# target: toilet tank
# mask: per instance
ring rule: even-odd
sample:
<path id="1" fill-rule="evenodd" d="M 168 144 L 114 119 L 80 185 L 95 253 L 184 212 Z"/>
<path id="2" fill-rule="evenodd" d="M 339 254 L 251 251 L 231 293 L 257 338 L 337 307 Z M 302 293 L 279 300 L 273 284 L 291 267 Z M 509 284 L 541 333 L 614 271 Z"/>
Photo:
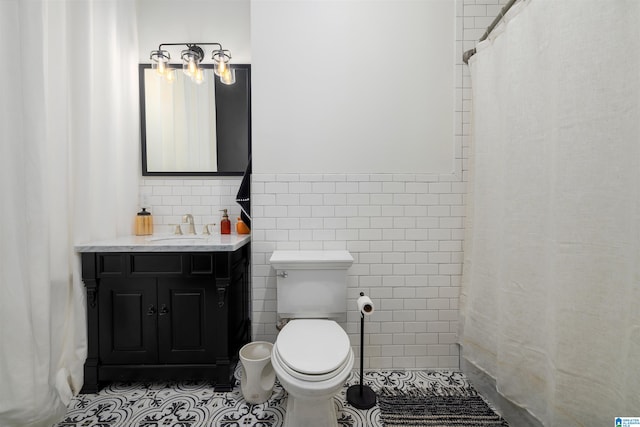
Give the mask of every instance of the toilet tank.
<path id="1" fill-rule="evenodd" d="M 276 271 L 277 285 L 277 311 L 282 318 L 331 318 L 340 316 L 346 312 L 347 292 L 347 271 L 353 262 L 353 258 L 349 252 L 345 250 L 335 251 L 274 251 L 269 262 Z"/>

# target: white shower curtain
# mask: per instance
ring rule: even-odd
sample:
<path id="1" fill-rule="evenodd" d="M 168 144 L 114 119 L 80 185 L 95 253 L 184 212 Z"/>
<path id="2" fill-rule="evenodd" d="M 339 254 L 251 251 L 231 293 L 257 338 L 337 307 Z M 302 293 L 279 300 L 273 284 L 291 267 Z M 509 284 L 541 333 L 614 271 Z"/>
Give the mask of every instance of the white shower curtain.
<path id="1" fill-rule="evenodd" d="M 65 413 L 65 406 L 82 385 L 84 360 L 86 355 L 84 291 L 79 272 L 79 260 L 73 249 L 73 243 L 131 233 L 131 222 L 136 209 L 138 177 L 137 37 L 135 23 L 135 2 L 128 0 L 77 1 L 3 0 L 0 4 L 0 48 L 4 58 L 0 74 L 0 425 L 4 427 L 49 426 Z"/>
<path id="2" fill-rule="evenodd" d="M 469 205 L 461 304 L 461 340 L 464 357 L 496 379 L 498 391 L 536 416 L 546 426 L 614 426 L 614 416 L 640 417 L 640 0 L 531 0 L 517 3 L 491 37 L 480 45 L 470 62 L 473 91 L 473 147 L 469 188 Z"/>

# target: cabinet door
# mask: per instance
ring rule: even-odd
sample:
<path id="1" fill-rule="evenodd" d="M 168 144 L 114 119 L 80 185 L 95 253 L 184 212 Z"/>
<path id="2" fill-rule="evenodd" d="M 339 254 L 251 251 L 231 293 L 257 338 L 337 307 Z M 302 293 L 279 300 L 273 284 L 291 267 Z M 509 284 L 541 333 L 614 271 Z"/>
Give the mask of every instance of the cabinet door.
<path id="1" fill-rule="evenodd" d="M 213 278 L 158 278 L 158 324 L 159 356 L 161 363 L 215 363 L 215 354 L 216 328 L 214 311 L 217 306 L 215 302 L 215 286 Z"/>
<path id="2" fill-rule="evenodd" d="M 99 288 L 99 338 L 100 356 L 102 363 L 109 364 L 157 363 L 157 329 L 156 280 L 152 278 L 138 278 L 134 279 L 118 278 L 103 278 Z"/>

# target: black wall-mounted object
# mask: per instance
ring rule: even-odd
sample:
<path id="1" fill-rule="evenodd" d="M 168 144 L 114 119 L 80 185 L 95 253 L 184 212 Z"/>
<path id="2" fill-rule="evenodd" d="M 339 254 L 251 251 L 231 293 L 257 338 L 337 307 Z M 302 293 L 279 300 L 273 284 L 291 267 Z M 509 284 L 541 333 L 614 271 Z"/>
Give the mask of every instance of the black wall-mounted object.
<path id="1" fill-rule="evenodd" d="M 151 64 L 139 64 L 140 117 L 142 161 L 142 176 L 242 176 L 246 168 L 251 154 L 251 64 L 231 64 L 235 71 L 236 81 L 232 86 L 221 83 L 219 78 L 215 76 L 216 134 L 216 143 L 218 165 L 215 171 L 169 171 L 149 170 L 147 159 L 149 144 L 147 144 L 145 93 L 145 70 L 151 70 Z M 176 72 L 182 72 L 182 64 L 170 64 L 170 66 L 176 68 Z M 213 69 L 214 65 L 210 64 L 199 64 L 202 69 Z"/>

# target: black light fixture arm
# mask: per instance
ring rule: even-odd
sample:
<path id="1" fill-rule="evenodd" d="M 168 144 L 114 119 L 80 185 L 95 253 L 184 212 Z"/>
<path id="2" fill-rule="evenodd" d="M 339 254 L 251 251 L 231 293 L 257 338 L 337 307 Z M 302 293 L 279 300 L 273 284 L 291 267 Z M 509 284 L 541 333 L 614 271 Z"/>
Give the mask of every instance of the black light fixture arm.
<path id="1" fill-rule="evenodd" d="M 169 52 L 162 48 L 168 46 L 185 46 L 188 48 L 183 51 L 183 60 L 185 52 L 198 58 L 198 61 L 202 61 L 205 57 L 204 50 L 199 46 L 216 46 L 216 49 L 213 50 L 214 54 L 218 51 L 230 59 L 229 50 L 224 50 L 221 44 L 216 42 L 183 42 L 181 43 L 163 43 L 158 46 L 158 50 L 151 52 L 151 60 L 155 57 L 164 58 L 168 61 L 170 58 Z"/>
<path id="2" fill-rule="evenodd" d="M 218 46 L 219 49 L 222 50 L 222 46 L 220 43 L 214 42 L 216 43 L 206 42 L 207 43 L 199 42 L 193 42 L 185 43 L 187 42 L 183 43 L 163 43 L 158 46 L 158 50 L 162 50 L 163 45 L 164 46 L 182 46 L 182 45 L 186 46 L 190 48 L 194 46 L 207 45 L 213 45 Z"/>

